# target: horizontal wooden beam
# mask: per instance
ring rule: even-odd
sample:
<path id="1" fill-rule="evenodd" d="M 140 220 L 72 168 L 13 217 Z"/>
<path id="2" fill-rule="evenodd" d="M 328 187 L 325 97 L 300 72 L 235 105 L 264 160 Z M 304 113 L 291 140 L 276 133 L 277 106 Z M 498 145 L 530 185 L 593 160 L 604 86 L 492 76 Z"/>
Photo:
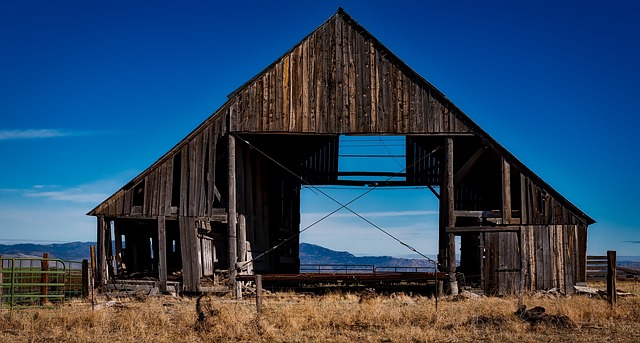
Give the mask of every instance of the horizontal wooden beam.
<path id="1" fill-rule="evenodd" d="M 369 180 L 365 181 L 361 180 L 335 180 L 330 183 L 330 185 L 335 185 L 358 186 L 368 186 L 372 187 L 374 186 L 378 187 L 393 186 L 418 186 L 416 185 L 407 183 L 406 181 L 373 181 Z"/>
<path id="2" fill-rule="evenodd" d="M 338 177 L 343 176 L 367 176 L 388 177 L 406 177 L 406 173 L 388 172 L 374 172 L 358 171 L 355 171 L 351 172 L 337 172 L 336 174 Z"/>
<path id="3" fill-rule="evenodd" d="M 480 211 L 460 210 L 456 210 L 455 212 L 455 216 L 460 217 L 466 217 L 487 218 L 502 218 L 502 214 L 501 211 Z"/>
<path id="4" fill-rule="evenodd" d="M 469 226 L 467 227 L 447 227 L 446 230 L 447 233 L 465 233 L 486 232 L 517 232 L 522 228 L 519 226 Z"/>

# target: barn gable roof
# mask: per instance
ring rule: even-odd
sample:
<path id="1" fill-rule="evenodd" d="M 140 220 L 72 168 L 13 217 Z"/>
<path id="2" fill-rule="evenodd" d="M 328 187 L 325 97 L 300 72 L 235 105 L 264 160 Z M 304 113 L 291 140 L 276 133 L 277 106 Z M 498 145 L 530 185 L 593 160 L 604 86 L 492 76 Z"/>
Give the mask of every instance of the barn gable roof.
<path id="1" fill-rule="evenodd" d="M 478 137 L 524 175 L 589 225 L 595 222 L 545 182 L 490 136 L 435 87 L 411 68 L 340 8 L 335 14 L 266 68 L 230 94 L 226 103 L 166 154 L 117 192 L 91 211 L 87 215 L 105 214 L 106 209 L 118 201 L 122 202 L 127 190 L 161 168 L 165 168 L 175 155 L 204 133 L 212 139 L 229 131 L 243 133 L 298 133 L 334 135 L 343 134 L 383 135 L 388 134 L 415 135 L 473 135 Z"/>

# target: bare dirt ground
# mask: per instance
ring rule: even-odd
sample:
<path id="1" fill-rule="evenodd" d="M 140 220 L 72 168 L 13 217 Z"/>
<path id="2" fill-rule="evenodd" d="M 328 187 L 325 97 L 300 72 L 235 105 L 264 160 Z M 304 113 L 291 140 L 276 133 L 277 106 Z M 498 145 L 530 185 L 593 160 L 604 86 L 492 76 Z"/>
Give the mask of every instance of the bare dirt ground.
<path id="1" fill-rule="evenodd" d="M 141 297 L 100 303 L 93 311 L 90 303 L 70 302 L 59 308 L 47 309 L 3 310 L 0 314 L 0 342 L 460 342 L 479 341 L 502 342 L 640 342 L 640 282 L 618 282 L 618 288 L 635 295 L 621 298 L 613 311 L 604 299 L 586 296 L 556 297 L 539 293 L 517 297 L 490 297 L 475 299 L 448 298 L 439 300 L 437 310 L 434 299 L 401 295 L 362 297 L 358 294 L 302 295 L 289 293 L 265 295 L 262 315 L 256 315 L 255 300 L 250 298 L 237 301 L 226 298 L 204 297 L 196 311 L 196 298 L 160 297 Z M 516 314 L 520 299 L 527 309 Z M 543 307 L 545 311 L 535 310 L 536 306 Z M 594 285 L 604 290 L 604 284 Z"/>

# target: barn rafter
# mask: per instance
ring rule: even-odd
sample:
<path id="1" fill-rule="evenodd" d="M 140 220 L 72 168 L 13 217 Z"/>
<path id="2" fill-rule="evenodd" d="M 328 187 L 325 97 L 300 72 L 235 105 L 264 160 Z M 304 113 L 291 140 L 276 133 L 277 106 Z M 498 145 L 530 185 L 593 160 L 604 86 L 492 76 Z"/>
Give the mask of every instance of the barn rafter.
<path id="1" fill-rule="evenodd" d="M 455 236 L 460 236 L 462 244 L 460 271 L 482 283 L 486 291 L 502 294 L 524 289 L 559 288 L 568 290 L 585 277 L 587 226 L 595 222 L 533 172 L 469 118 L 443 94 L 401 60 L 340 8 L 334 15 L 253 78 L 230 94 L 225 104 L 153 164 L 87 214 L 98 217 L 98 269 L 101 282 L 123 273 L 147 271 L 166 283 L 168 273 L 181 271 L 185 290 L 196 291 L 203 289 L 203 278 L 225 268 L 234 277 L 237 265 L 253 259 L 283 239 L 299 232 L 301 179 L 313 185 L 366 185 L 369 177 L 394 176 L 390 173 L 371 171 L 347 172 L 340 170 L 340 137 L 346 135 L 405 136 L 405 165 L 400 178 L 379 186 L 426 186 L 440 198 L 439 263 L 455 272 Z M 296 272 L 300 269 L 296 238 L 284 249 L 254 261 L 247 272 Z M 235 142 L 237 137 L 264 151 L 264 155 L 247 145 Z M 111 238 L 116 240 L 115 254 L 110 254 Z M 270 161 L 271 157 L 300 179 Z M 358 176 L 363 180 L 344 180 L 345 176 Z M 456 273 L 450 273 L 452 285 Z"/>

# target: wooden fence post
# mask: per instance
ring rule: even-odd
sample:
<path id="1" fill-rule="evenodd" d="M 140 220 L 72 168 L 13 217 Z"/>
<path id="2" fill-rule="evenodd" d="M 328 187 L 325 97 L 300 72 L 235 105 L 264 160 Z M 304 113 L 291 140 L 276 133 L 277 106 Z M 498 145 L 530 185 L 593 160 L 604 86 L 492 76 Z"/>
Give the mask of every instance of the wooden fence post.
<path id="1" fill-rule="evenodd" d="M 615 308 L 617 300 L 616 274 L 616 251 L 607 251 L 607 294 L 611 307 Z"/>
<path id="2" fill-rule="evenodd" d="M 0 257 L 0 284 L 4 283 L 3 282 L 3 271 L 2 271 L 4 268 L 4 260 L 2 260 L 3 256 L 1 254 Z M 4 291 L 4 287 L 2 286 L 0 286 L 0 309 L 2 309 L 4 304 L 4 296 L 3 298 Z"/>
<path id="3" fill-rule="evenodd" d="M 257 312 L 258 314 L 262 313 L 262 276 L 260 275 L 255 275 L 256 291 L 256 306 Z"/>
<path id="4" fill-rule="evenodd" d="M 46 305 L 48 302 L 48 297 L 47 299 L 48 291 L 49 275 L 48 273 L 49 269 L 49 257 L 48 253 L 43 253 L 43 258 L 41 261 L 41 285 L 42 283 L 41 290 L 41 305 Z"/>
<path id="5" fill-rule="evenodd" d="M 82 264 L 82 295 L 83 299 L 87 299 L 89 296 L 89 262 L 87 259 L 83 259 Z"/>
<path id="6" fill-rule="evenodd" d="M 95 286 L 94 281 L 95 283 L 95 275 L 96 263 L 95 246 L 91 245 L 93 246 L 90 246 L 90 252 L 91 272 L 90 277 L 92 284 L 92 288 L 96 287 Z"/>

